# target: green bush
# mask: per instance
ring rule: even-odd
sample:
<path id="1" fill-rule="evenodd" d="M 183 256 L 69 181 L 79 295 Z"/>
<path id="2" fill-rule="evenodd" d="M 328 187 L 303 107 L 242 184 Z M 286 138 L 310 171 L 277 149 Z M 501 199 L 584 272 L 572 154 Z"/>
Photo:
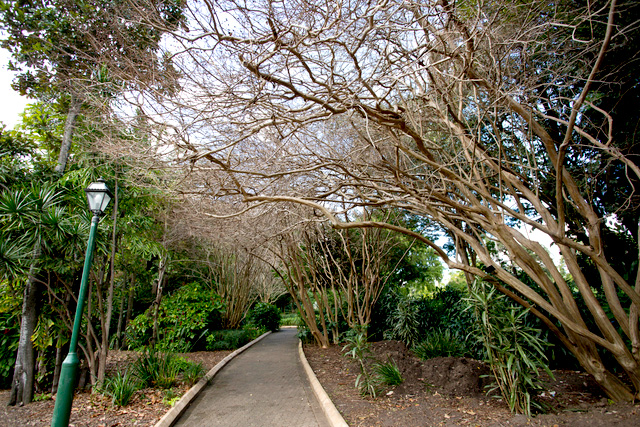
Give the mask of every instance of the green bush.
<path id="1" fill-rule="evenodd" d="M 412 350 L 420 359 L 427 360 L 436 357 L 461 357 L 469 355 L 470 352 L 463 340 L 455 334 L 451 333 L 447 328 L 446 330 L 437 330 L 427 333 L 423 341 L 416 345 Z"/>
<path id="2" fill-rule="evenodd" d="M 249 314 L 249 322 L 259 328 L 263 328 L 270 331 L 275 332 L 280 328 L 281 316 L 280 310 L 276 306 L 262 302 L 257 302 Z"/>
<path id="3" fill-rule="evenodd" d="M 390 330 L 385 331 L 384 336 L 385 339 L 396 339 L 401 341 L 410 347 L 418 339 L 419 335 L 418 306 L 414 304 L 410 298 L 406 297 L 400 299 L 389 317 L 389 322 L 391 326 Z"/>
<path id="4" fill-rule="evenodd" d="M 105 393 L 112 398 L 112 404 L 119 406 L 126 406 L 137 389 L 137 380 L 127 371 L 123 374 L 119 372 L 112 376 L 107 378 L 104 385 L 104 389 Z"/>
<path id="5" fill-rule="evenodd" d="M 221 317 L 220 313 L 224 306 L 219 296 L 199 283 L 193 282 L 182 287 L 173 294 L 163 299 L 158 312 L 159 332 L 159 339 L 156 345 L 158 350 L 172 352 L 183 352 L 190 349 L 195 350 L 205 349 L 205 342 L 204 337 L 212 330 L 219 328 L 221 323 Z M 134 349 L 144 348 L 150 342 L 153 326 L 152 311 L 148 311 L 134 318 L 127 327 L 126 331 L 129 348 Z"/>
<path id="6" fill-rule="evenodd" d="M 491 368 L 495 382 L 490 387 L 489 393 L 498 391 L 513 412 L 531 415 L 531 406 L 544 410 L 542 406 L 533 399 L 543 389 L 539 379 L 539 371 L 544 371 L 552 378 L 554 377 L 548 367 L 544 349 L 548 344 L 540 338 L 541 331 L 528 325 L 527 319 L 528 311 L 520 306 L 510 305 L 506 296 L 497 293 L 495 288 L 490 285 L 480 282 L 469 295 L 470 308 L 477 314 L 475 337 L 483 344 L 487 362 Z"/>
<path id="7" fill-rule="evenodd" d="M 212 332 L 206 339 L 207 345 L 207 350 L 211 351 L 222 350 L 234 350 L 245 345 L 254 339 L 259 331 L 258 330 L 242 329 L 240 330 L 220 330 Z"/>

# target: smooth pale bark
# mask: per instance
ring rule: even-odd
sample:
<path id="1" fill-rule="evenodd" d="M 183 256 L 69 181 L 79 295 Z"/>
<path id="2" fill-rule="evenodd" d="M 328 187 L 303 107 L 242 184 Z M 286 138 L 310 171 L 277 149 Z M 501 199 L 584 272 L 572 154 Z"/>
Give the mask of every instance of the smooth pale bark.
<path id="1" fill-rule="evenodd" d="M 73 137 L 74 130 L 76 119 L 80 112 L 83 103 L 76 97 L 72 95 L 69 109 L 65 123 L 63 136 L 59 155 L 57 164 L 54 169 L 54 173 L 60 176 L 64 173 L 68 159 Z"/>
<path id="2" fill-rule="evenodd" d="M 164 280 L 167 262 L 167 256 L 165 253 L 160 261 L 157 282 L 155 288 L 155 298 L 153 304 L 153 331 L 151 341 L 154 346 L 158 342 L 158 338 L 159 330 L 158 332 L 159 324 L 158 318 L 159 316 L 159 307 L 161 303 Z"/>

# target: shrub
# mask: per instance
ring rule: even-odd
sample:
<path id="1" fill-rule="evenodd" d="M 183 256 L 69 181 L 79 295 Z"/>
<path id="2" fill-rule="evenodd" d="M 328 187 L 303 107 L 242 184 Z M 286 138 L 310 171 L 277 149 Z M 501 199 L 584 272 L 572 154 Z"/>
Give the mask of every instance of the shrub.
<path id="1" fill-rule="evenodd" d="M 22 302 L 8 291 L 9 287 L 3 283 L 0 287 L 0 388 L 6 388 L 10 387 L 16 358 L 16 354 L 19 342 L 19 323 L 20 303 Z"/>
<path id="2" fill-rule="evenodd" d="M 389 321 L 391 325 L 391 330 L 385 331 L 384 335 L 385 339 L 396 339 L 402 341 L 410 348 L 419 336 L 418 307 L 412 303 L 412 300 L 406 297 L 399 300 L 397 306 L 390 316 Z"/>
<path id="3" fill-rule="evenodd" d="M 249 314 L 249 322 L 259 328 L 264 328 L 267 330 L 274 332 L 278 330 L 280 326 L 281 314 L 279 310 L 276 306 L 262 302 L 257 302 Z"/>
<path id="4" fill-rule="evenodd" d="M 209 331 L 220 327 L 221 319 L 220 311 L 225 307 L 220 297 L 212 291 L 205 288 L 200 283 L 194 282 L 182 287 L 176 292 L 162 300 L 158 313 L 159 335 L 157 350 L 173 352 L 182 352 L 186 349 L 192 347 L 197 350 L 205 347 L 205 337 Z M 131 321 L 126 330 L 129 348 L 136 349 L 144 348 L 151 338 L 153 324 L 152 313 L 148 310 Z"/>
<path id="5" fill-rule="evenodd" d="M 359 390 L 362 395 L 369 395 L 375 398 L 380 390 L 380 383 L 378 379 L 370 374 L 366 366 L 366 362 L 369 358 L 371 353 L 370 347 L 364 331 L 360 330 L 351 330 L 345 334 L 345 345 L 342 350 L 345 356 L 351 357 L 357 361 L 360 369 L 360 374 L 356 377 L 355 385 Z"/>
<path id="6" fill-rule="evenodd" d="M 423 341 L 415 346 L 412 350 L 420 359 L 427 360 L 436 357 L 443 356 L 462 357 L 468 355 L 470 352 L 465 343 L 456 334 L 452 334 L 450 330 L 437 330 L 429 332 Z"/>
<path id="7" fill-rule="evenodd" d="M 385 384 L 389 386 L 393 386 L 400 385 L 404 380 L 397 365 L 393 359 L 390 359 L 386 362 L 376 362 L 373 366 L 373 370 L 377 378 L 380 383 Z"/>
<path id="8" fill-rule="evenodd" d="M 126 406 L 137 389 L 137 383 L 134 377 L 127 371 L 123 374 L 119 372 L 112 376 L 107 378 L 104 385 L 104 390 L 106 394 L 112 398 L 112 404 L 119 406 Z"/>
<path id="9" fill-rule="evenodd" d="M 222 350 L 234 350 L 243 346 L 251 341 L 255 332 L 242 329 L 244 330 L 221 330 L 212 332 L 207 338 L 207 350 L 211 351 Z"/>
<path id="10" fill-rule="evenodd" d="M 519 306 L 510 305 L 504 295 L 497 294 L 495 288 L 481 282 L 469 295 L 469 302 L 477 316 L 475 336 L 483 345 L 487 361 L 491 368 L 495 382 L 489 386 L 491 392 L 498 391 L 513 412 L 531 415 L 531 405 L 539 409 L 545 409 L 532 399 L 543 388 L 538 379 L 540 369 L 553 378 L 552 374 L 547 365 L 544 349 L 548 344 L 540 338 L 540 330 L 527 325 L 527 318 L 528 311 Z"/>

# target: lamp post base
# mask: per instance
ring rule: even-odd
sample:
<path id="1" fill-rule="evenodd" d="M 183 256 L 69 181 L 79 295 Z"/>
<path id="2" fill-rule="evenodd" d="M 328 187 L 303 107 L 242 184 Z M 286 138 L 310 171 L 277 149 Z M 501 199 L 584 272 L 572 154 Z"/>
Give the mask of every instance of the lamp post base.
<path id="1" fill-rule="evenodd" d="M 75 353 L 69 353 L 63 362 L 61 368 L 53 415 L 51 427 L 68 427 L 73 398 L 73 395 L 77 378 L 77 370 L 79 363 L 78 355 Z"/>

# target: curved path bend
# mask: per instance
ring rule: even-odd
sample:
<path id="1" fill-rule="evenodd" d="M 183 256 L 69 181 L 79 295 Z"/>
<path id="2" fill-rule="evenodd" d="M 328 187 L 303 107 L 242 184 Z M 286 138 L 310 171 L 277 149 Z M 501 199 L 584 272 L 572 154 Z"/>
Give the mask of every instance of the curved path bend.
<path id="1" fill-rule="evenodd" d="M 174 425 L 184 427 L 207 427 L 211 426 L 256 427 L 278 426 L 283 427 L 329 427 L 328 422 L 311 388 L 298 356 L 296 329 L 286 328 L 269 335 L 229 362 L 213 379 L 194 401 Z"/>

